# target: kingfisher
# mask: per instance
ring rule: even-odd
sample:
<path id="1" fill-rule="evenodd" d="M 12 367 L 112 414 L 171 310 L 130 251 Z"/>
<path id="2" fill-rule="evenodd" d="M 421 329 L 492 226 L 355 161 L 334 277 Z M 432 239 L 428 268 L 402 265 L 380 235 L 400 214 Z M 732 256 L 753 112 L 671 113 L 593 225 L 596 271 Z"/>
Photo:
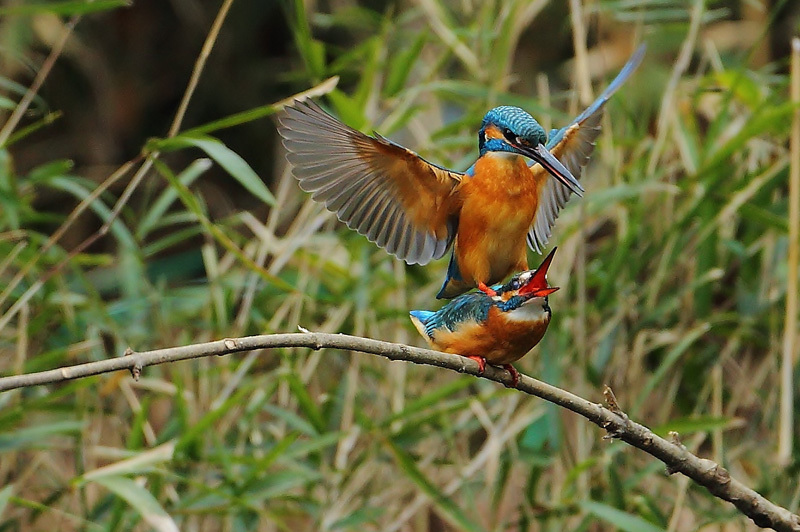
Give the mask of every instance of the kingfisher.
<path id="1" fill-rule="evenodd" d="M 512 377 L 512 387 L 516 387 L 520 376 L 511 363 L 521 358 L 539 343 L 546 331 L 552 314 L 547 297 L 560 288 L 549 286 L 546 277 L 547 272 L 557 247 L 553 249 L 537 269 L 524 271 L 513 276 L 506 284 L 493 286 L 494 297 L 483 291 L 475 291 L 458 296 L 436 312 L 417 310 L 410 312 L 412 322 L 431 347 L 440 351 L 464 356 L 478 362 L 480 374 L 484 372 L 486 364 L 499 365 L 510 372 Z"/>
<path id="2" fill-rule="evenodd" d="M 642 45 L 600 96 L 570 124 L 547 135 L 543 127 L 521 107 L 497 106 L 485 114 L 478 135 L 479 158 L 469 169 L 460 173 L 429 162 L 414 152 L 376 133 L 371 137 L 344 124 L 309 100 L 288 105 L 277 119 L 287 156 L 300 187 L 349 226 L 407 264 L 424 264 L 444 256 L 452 248 L 447 274 L 437 298 L 453 298 L 475 287 L 493 296 L 490 285 L 500 282 L 513 272 L 528 270 L 526 244 L 541 254 L 558 215 L 572 194 L 583 195 L 583 189 L 578 179 L 592 152 L 599 130 L 604 105 L 640 64 L 646 48 Z"/>

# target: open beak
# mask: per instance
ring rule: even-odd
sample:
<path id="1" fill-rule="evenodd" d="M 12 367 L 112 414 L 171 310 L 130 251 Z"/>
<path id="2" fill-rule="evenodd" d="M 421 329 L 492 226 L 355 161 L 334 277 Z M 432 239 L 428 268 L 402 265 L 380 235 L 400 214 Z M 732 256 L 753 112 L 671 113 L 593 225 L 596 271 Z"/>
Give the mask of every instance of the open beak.
<path id="1" fill-rule="evenodd" d="M 582 197 L 584 190 L 580 183 L 566 167 L 554 156 L 549 151 L 544 144 L 540 144 L 535 148 L 524 146 L 515 146 L 519 151 L 544 167 L 547 171 L 578 196 Z"/>
<path id="2" fill-rule="evenodd" d="M 519 290 L 519 295 L 530 295 L 530 297 L 544 297 L 558 290 L 559 287 L 549 287 L 546 276 L 554 255 L 558 247 L 554 247 L 538 268 L 528 283 Z"/>
<path id="3" fill-rule="evenodd" d="M 538 290 L 534 292 L 531 293 L 531 298 L 541 297 L 545 297 L 560 289 L 560 287 L 549 287 L 549 288 Z"/>

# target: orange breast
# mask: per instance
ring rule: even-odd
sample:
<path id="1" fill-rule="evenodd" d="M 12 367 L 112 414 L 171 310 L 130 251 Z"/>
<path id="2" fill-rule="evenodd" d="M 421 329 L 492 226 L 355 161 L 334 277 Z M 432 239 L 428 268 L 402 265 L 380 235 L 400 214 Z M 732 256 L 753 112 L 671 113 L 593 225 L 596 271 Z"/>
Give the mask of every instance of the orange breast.
<path id="1" fill-rule="evenodd" d="M 513 272 L 527 269 L 526 234 L 534 219 L 542 186 L 546 178 L 532 174 L 523 157 L 487 154 L 479 159 L 475 166 L 475 176 L 465 181 L 460 192 L 463 201 L 456 240 L 456 254 L 460 271 L 464 279 L 476 283 L 482 281 L 488 285 L 500 281 Z"/>
<path id="2" fill-rule="evenodd" d="M 513 362 L 521 358 L 539 343 L 546 331 L 549 321 L 549 316 L 538 321 L 530 322 L 512 321 L 505 318 L 503 313 L 496 307 L 491 307 L 487 321 L 480 325 L 475 322 L 462 323 L 454 332 L 443 329 L 436 332 L 431 344 L 440 351 L 467 356 L 482 356 L 491 364 L 499 365 Z"/>

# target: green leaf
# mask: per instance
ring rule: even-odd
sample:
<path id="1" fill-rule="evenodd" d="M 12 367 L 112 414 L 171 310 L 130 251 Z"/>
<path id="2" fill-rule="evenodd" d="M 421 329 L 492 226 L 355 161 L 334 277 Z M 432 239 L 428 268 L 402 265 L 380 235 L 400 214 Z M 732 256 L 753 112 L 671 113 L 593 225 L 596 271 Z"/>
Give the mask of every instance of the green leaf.
<path id="1" fill-rule="evenodd" d="M 74 162 L 66 159 L 59 159 L 46 163 L 35 168 L 30 171 L 28 176 L 31 181 L 34 182 L 46 181 L 55 177 L 69 173 L 74 167 Z"/>
<path id="2" fill-rule="evenodd" d="M 9 15 L 34 15 L 44 13 L 48 13 L 65 16 L 86 14 L 101 11 L 105 11 L 121 7 L 127 7 L 131 5 L 130 0 L 88 0 L 76 1 L 67 1 L 44 3 L 24 3 L 0 8 L 0 16 Z"/>
<path id="3" fill-rule="evenodd" d="M 675 344 L 663 358 L 658 368 L 654 371 L 641 390 L 633 411 L 637 412 L 645 400 L 678 360 L 694 343 L 711 329 L 711 323 L 704 322 L 684 334 L 680 341 Z"/>
<path id="4" fill-rule="evenodd" d="M 388 443 L 399 467 L 418 488 L 429 497 L 445 519 L 454 525 L 459 530 L 478 532 L 486 530 L 480 524 L 469 519 L 465 510 L 461 508 L 450 498 L 442 493 L 439 488 L 433 485 L 417 466 L 413 458 L 389 438 Z"/>
<path id="5" fill-rule="evenodd" d="M 345 517 L 333 523 L 330 527 L 331 530 L 343 529 L 352 530 L 361 530 L 365 529 L 364 524 L 369 523 L 378 526 L 377 519 L 386 512 L 383 508 L 369 507 L 365 507 L 357 510 Z M 379 527 L 373 526 L 369 529 L 375 529 Z"/>
<path id="6" fill-rule="evenodd" d="M 162 219 L 166 211 L 178 197 L 178 192 L 173 186 L 165 189 L 155 201 L 139 223 L 136 233 L 138 238 L 142 239 L 150 233 Z M 200 159 L 195 161 L 179 174 L 176 179 L 186 187 L 190 186 L 197 178 L 210 168 L 212 162 L 207 159 Z"/>
<path id="7" fill-rule="evenodd" d="M 698 171 L 698 175 L 703 175 L 707 171 L 720 166 L 736 152 L 740 151 L 749 140 L 767 132 L 785 130 L 788 126 L 792 115 L 799 105 L 789 102 L 778 106 L 766 105 L 751 117 L 737 134 L 725 142 L 715 150 L 712 149 L 711 156 L 705 163 L 704 168 Z"/>
<path id="8" fill-rule="evenodd" d="M 325 422 L 320 411 L 315 402 L 308 393 L 307 387 L 299 378 L 295 373 L 287 373 L 286 379 L 292 392 L 297 400 L 300 409 L 315 428 L 317 433 L 321 433 L 325 431 Z"/>
<path id="9" fill-rule="evenodd" d="M 699 416 L 700 417 L 682 418 L 671 420 L 667 423 L 651 429 L 654 433 L 662 436 L 666 435 L 671 431 L 675 431 L 682 435 L 692 434 L 690 433 L 709 431 L 717 429 L 723 429 L 729 426 L 733 420 L 727 417 Z"/>
<path id="10" fill-rule="evenodd" d="M 260 106 L 255 108 L 230 115 L 221 119 L 210 122 L 184 131 L 182 135 L 196 136 L 205 135 L 215 131 L 254 121 L 264 117 L 269 116 L 279 111 L 285 105 L 289 104 L 295 100 L 300 100 L 317 97 L 328 93 L 335 88 L 339 80 L 339 76 L 333 76 L 311 88 L 296 94 L 277 103 Z"/>
<path id="11" fill-rule="evenodd" d="M 249 486 L 243 494 L 244 499 L 251 505 L 259 505 L 272 498 L 286 496 L 296 489 L 323 479 L 322 473 L 316 470 L 301 468 L 295 468 L 290 470 L 273 472 Z"/>
<path id="12" fill-rule="evenodd" d="M 26 126 L 16 129 L 16 131 L 8 137 L 1 147 L 8 147 L 30 135 L 38 130 L 51 124 L 63 116 L 63 111 L 56 111 L 54 112 L 49 112 L 40 119 L 31 123 Z"/>
<path id="13" fill-rule="evenodd" d="M 12 110 L 17 107 L 17 102 L 14 101 L 8 98 L 1 96 L 0 97 L 0 109 Z"/>
<path id="14" fill-rule="evenodd" d="M 444 384 L 435 388 L 430 392 L 407 404 L 403 410 L 391 416 L 382 422 L 380 426 L 387 427 L 398 420 L 408 420 L 413 416 L 418 413 L 429 408 L 441 408 L 442 402 L 450 396 L 474 383 L 474 379 L 470 377 L 463 377 Z"/>
<path id="15" fill-rule="evenodd" d="M 584 511 L 597 517 L 613 525 L 624 532 L 664 532 L 664 529 L 656 526 L 650 522 L 639 517 L 599 502 L 593 501 L 584 501 L 579 504 Z"/>
<path id="16" fill-rule="evenodd" d="M 187 135 L 196 136 L 208 134 L 215 131 L 232 127 L 256 120 L 274 114 L 280 107 L 275 104 L 270 104 L 261 106 L 248 110 L 233 114 L 223 118 L 186 130 L 182 135 Z"/>
<path id="17" fill-rule="evenodd" d="M 149 491 L 132 480 L 121 476 L 98 477 L 94 482 L 103 486 L 124 500 L 139 513 L 143 520 L 158 532 L 179 532 L 179 527 Z"/>
<path id="18" fill-rule="evenodd" d="M 294 445 L 285 453 L 285 457 L 290 458 L 295 458 L 304 457 L 308 455 L 332 446 L 338 443 L 347 434 L 342 432 L 339 431 L 335 432 L 330 432 L 311 439 L 307 441 L 302 441 Z"/>
<path id="19" fill-rule="evenodd" d="M 411 46 L 397 54 L 392 61 L 390 58 L 389 69 L 385 84 L 385 92 L 387 96 L 394 96 L 403 88 L 415 62 L 416 62 L 427 40 L 427 34 L 422 31 Z"/>
<path id="20" fill-rule="evenodd" d="M 325 75 L 326 56 L 324 44 L 313 38 L 311 29 L 305 9 L 305 2 L 302 0 L 295 0 L 294 5 L 295 9 L 293 17 L 289 17 L 296 46 L 311 76 L 318 79 Z"/>
<path id="21" fill-rule="evenodd" d="M 48 184 L 54 188 L 68 192 L 81 200 L 86 199 L 91 193 L 90 189 L 83 185 L 81 181 L 71 176 L 59 176 L 48 180 Z M 129 249 L 136 249 L 137 245 L 133 236 L 123 222 L 119 218 L 115 218 L 111 224 L 111 232 L 120 242 L 125 247 Z M 111 210 L 98 198 L 91 202 L 90 207 L 104 222 L 108 222 L 111 218 Z"/>
<path id="22" fill-rule="evenodd" d="M 303 434 L 310 436 L 318 436 L 318 432 L 316 428 L 304 418 L 290 411 L 275 405 L 269 404 L 264 404 L 263 409 L 286 423 L 290 429 L 295 430 Z"/>
<path id="23" fill-rule="evenodd" d="M 337 89 L 328 94 L 328 98 L 335 109 L 340 120 L 351 127 L 356 129 L 360 129 L 364 127 L 367 121 L 363 111 L 363 106 L 358 103 L 355 99 L 349 96 Z"/>
<path id="24" fill-rule="evenodd" d="M 142 452 L 138 452 L 129 458 L 98 468 L 83 475 L 78 480 L 79 483 L 90 481 L 95 481 L 101 478 L 112 476 L 118 477 L 122 475 L 133 474 L 141 474 L 150 471 L 156 466 L 172 460 L 174 453 L 176 442 L 173 440 Z"/>
<path id="25" fill-rule="evenodd" d="M 0 517 L 3 512 L 9 501 L 9 500 L 13 493 L 13 484 L 9 484 L 0 491 Z"/>
<path id="26" fill-rule="evenodd" d="M 162 151 L 173 151 L 188 147 L 195 147 L 202 150 L 222 167 L 246 189 L 255 196 L 269 205 L 275 205 L 275 200 L 272 194 L 260 178 L 244 159 L 217 139 L 207 136 L 195 136 L 183 134 L 169 139 L 162 139 L 151 141 L 151 145 Z"/>
<path id="27" fill-rule="evenodd" d="M 41 425 L 19 429 L 4 433 L 0 433 L 0 451 L 5 451 L 26 448 L 30 448 L 35 446 L 44 447 L 47 440 L 52 436 L 77 433 L 83 430 L 85 423 L 81 421 L 68 420 L 70 421 L 51 422 Z"/>
<path id="28" fill-rule="evenodd" d="M 211 428 L 221 417 L 232 409 L 239 406 L 243 401 L 244 396 L 250 392 L 253 385 L 247 386 L 243 386 L 217 408 L 213 409 L 208 412 L 196 423 L 185 431 L 181 436 L 176 445 L 175 451 L 178 455 L 186 452 L 190 445 L 194 445 L 208 433 Z"/>
<path id="29" fill-rule="evenodd" d="M 157 159 L 153 159 L 153 166 L 178 192 L 178 196 L 190 212 L 194 214 L 204 229 L 215 238 L 215 240 L 232 253 L 244 264 L 263 279 L 280 289 L 288 292 L 295 291 L 294 287 L 279 277 L 271 274 L 245 254 L 228 235 L 208 219 L 198 198 L 176 178 L 167 165 Z M 150 145 L 156 149 L 160 143 L 169 141 L 155 141 Z"/>

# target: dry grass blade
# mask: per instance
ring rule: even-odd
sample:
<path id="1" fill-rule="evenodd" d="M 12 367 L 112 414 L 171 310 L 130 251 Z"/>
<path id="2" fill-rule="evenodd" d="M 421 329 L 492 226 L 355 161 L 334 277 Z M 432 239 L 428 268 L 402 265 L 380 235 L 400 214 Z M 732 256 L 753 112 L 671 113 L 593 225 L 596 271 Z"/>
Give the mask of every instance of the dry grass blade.
<path id="1" fill-rule="evenodd" d="M 784 464 L 788 464 L 792 456 L 794 425 L 794 414 L 793 410 L 794 396 L 793 376 L 798 346 L 798 283 L 800 255 L 800 109 L 795 109 L 793 117 L 790 148 L 791 156 L 789 188 L 788 257 L 786 302 L 781 370 L 781 396 L 778 459 Z M 793 38 L 792 43 L 791 76 L 791 100 L 800 107 L 800 38 Z"/>

